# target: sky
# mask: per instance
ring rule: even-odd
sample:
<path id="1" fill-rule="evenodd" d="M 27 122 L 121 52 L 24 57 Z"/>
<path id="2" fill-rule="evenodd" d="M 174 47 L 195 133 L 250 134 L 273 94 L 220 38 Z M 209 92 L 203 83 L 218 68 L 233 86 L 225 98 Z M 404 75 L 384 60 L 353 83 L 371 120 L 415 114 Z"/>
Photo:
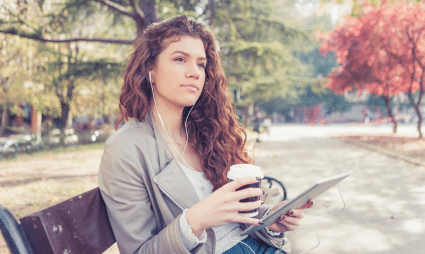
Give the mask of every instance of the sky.
<path id="1" fill-rule="evenodd" d="M 345 0 L 343 4 L 337 4 L 334 0 L 326 2 L 321 4 L 319 0 L 299 0 L 295 3 L 295 7 L 298 12 L 297 18 L 298 17 L 302 19 L 310 17 L 313 15 L 322 15 L 326 13 L 330 15 L 331 19 L 333 25 L 336 25 L 339 19 L 343 16 L 351 13 L 352 0 Z"/>

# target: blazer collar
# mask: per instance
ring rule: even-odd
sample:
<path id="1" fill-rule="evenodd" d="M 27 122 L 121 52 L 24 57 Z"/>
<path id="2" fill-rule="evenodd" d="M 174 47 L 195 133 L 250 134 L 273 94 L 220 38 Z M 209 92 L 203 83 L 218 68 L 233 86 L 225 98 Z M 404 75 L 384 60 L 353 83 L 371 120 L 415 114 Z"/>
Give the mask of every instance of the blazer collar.
<path id="1" fill-rule="evenodd" d="M 187 209 L 196 204 L 199 200 L 193 187 L 186 175 L 177 162 L 170 150 L 164 138 L 154 123 L 151 109 L 149 109 L 146 114 L 145 118 L 150 126 L 152 127 L 157 144 L 158 153 L 160 169 L 160 173 L 155 176 L 153 180 L 168 197 L 182 209 Z"/>

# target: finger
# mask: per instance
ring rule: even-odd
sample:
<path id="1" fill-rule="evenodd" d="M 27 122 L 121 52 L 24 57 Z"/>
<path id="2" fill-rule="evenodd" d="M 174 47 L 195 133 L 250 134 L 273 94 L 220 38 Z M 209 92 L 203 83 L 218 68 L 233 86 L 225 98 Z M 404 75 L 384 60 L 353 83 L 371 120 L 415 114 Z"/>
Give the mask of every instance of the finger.
<path id="1" fill-rule="evenodd" d="M 306 209 L 310 208 L 314 206 L 314 201 L 313 200 L 309 200 L 308 202 L 298 209 Z"/>
<path id="2" fill-rule="evenodd" d="M 294 227 L 300 226 L 300 222 L 301 222 L 299 218 L 296 218 L 287 216 L 282 220 L 278 221 L 278 223 L 287 227 L 291 227 L 296 226 Z"/>
<path id="3" fill-rule="evenodd" d="M 290 210 L 287 214 L 287 216 L 292 217 L 298 218 L 301 219 L 304 217 L 304 214 L 302 210 L 300 209 L 292 209 L 294 210 Z"/>
<path id="4" fill-rule="evenodd" d="M 264 193 L 264 191 L 259 188 L 245 188 L 247 189 L 240 190 L 235 192 L 235 199 L 240 200 L 241 200 L 252 197 L 259 197 L 263 195 Z"/>
<path id="5" fill-rule="evenodd" d="M 235 190 L 245 185 L 257 183 L 260 181 L 255 178 L 256 177 L 246 177 L 242 178 L 239 178 L 233 181 L 232 181 L 225 185 L 230 191 L 237 191 Z"/>
<path id="6" fill-rule="evenodd" d="M 300 220 L 298 220 L 294 218 L 288 217 L 284 217 L 286 218 L 282 221 L 278 221 L 277 223 L 273 224 L 280 229 L 278 230 L 282 232 L 286 231 L 292 231 L 300 225 Z M 282 230 L 283 228 L 283 231 Z"/>
<path id="7" fill-rule="evenodd" d="M 236 222 L 241 223 L 255 225 L 262 225 L 265 223 L 257 219 L 241 215 L 238 214 L 232 221 L 232 222 Z"/>
<path id="8" fill-rule="evenodd" d="M 244 203 L 240 202 L 237 204 L 237 206 L 236 210 L 239 211 L 248 211 L 256 209 L 260 207 L 263 203 L 262 201 L 256 201 L 254 202 L 248 202 Z"/>

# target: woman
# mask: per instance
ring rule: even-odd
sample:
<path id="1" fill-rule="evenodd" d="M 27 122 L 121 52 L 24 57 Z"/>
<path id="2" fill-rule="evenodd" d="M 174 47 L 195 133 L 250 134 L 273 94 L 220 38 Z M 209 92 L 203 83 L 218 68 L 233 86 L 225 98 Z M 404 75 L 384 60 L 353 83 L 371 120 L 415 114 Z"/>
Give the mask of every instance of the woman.
<path id="1" fill-rule="evenodd" d="M 232 164 L 251 163 L 245 149 L 245 133 L 236 120 L 227 91 L 226 79 L 220 63 L 213 35 L 200 24 L 181 16 L 149 26 L 135 43 L 135 49 L 130 58 L 126 71 L 119 104 L 122 115 L 118 124 L 125 119 L 127 123 L 107 140 L 99 171 L 99 184 L 113 230 L 121 253 L 236 253 L 241 248 L 258 253 L 273 253 L 283 245 L 283 232 L 295 229 L 303 215 L 301 209 L 296 209 L 283 220 L 272 225 L 266 230 L 259 230 L 247 238 L 239 235 L 250 224 L 258 225 L 261 217 L 270 209 L 259 202 L 240 203 L 239 200 L 249 197 L 263 195 L 260 188 L 252 188 L 236 191 L 239 187 L 258 181 L 254 178 L 243 178 L 229 183 L 226 174 Z M 241 215 L 237 212 L 251 210 L 260 207 L 260 213 L 255 219 Z"/>

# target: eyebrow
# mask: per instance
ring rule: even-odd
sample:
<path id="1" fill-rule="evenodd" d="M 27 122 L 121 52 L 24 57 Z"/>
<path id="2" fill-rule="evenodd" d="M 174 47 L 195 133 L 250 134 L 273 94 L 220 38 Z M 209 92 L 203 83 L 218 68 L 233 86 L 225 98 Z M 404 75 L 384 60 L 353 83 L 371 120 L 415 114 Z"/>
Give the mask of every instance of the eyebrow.
<path id="1" fill-rule="evenodd" d="M 187 57 L 191 56 L 190 55 L 190 54 L 183 51 L 178 50 L 174 52 L 170 55 L 172 55 L 178 53 L 182 54 Z M 198 60 L 208 60 L 204 57 L 199 57 Z"/>

